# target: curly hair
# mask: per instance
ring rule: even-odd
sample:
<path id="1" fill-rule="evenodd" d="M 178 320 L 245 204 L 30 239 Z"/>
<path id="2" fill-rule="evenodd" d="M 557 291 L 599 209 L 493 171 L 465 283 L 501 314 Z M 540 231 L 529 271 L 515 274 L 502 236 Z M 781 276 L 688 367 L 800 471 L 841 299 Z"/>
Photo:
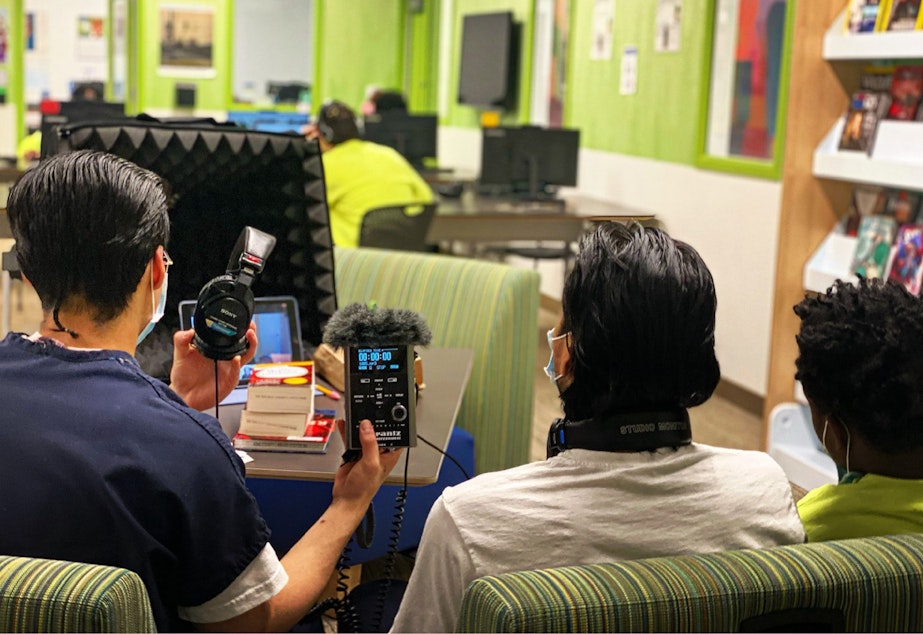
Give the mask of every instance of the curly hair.
<path id="1" fill-rule="evenodd" d="M 898 453 L 923 445 L 923 300 L 912 295 L 901 284 L 874 279 L 860 279 L 857 286 L 839 280 L 825 293 L 817 297 L 807 297 L 793 308 L 801 321 L 800 333 L 795 337 L 799 348 L 796 377 L 802 384 L 805 394 L 821 411 L 830 414 L 866 439 L 875 448 L 886 453 Z"/>

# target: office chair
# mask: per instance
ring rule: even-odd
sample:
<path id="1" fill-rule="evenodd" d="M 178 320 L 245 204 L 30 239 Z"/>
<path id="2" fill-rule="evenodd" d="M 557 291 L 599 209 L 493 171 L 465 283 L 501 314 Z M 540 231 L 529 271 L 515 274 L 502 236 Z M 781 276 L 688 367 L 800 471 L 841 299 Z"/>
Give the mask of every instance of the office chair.
<path id="1" fill-rule="evenodd" d="M 370 210 L 364 215 L 360 229 L 359 246 L 386 249 L 422 252 L 431 251 L 430 247 L 426 242 L 427 233 L 436 211 L 436 203 L 424 204 L 412 203 L 410 204 L 383 207 Z M 418 214 L 413 212 L 422 208 Z"/>

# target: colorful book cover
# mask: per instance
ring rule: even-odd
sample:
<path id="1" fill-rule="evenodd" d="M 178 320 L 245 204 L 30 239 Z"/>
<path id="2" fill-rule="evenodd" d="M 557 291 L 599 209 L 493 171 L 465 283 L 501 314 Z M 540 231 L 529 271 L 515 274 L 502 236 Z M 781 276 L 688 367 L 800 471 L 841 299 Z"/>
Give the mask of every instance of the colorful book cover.
<path id="1" fill-rule="evenodd" d="M 885 29 L 889 31 L 895 31 L 912 30 L 919 28 L 919 24 L 921 0 L 890 0 Z"/>
<path id="2" fill-rule="evenodd" d="M 923 275 L 923 224 L 913 224 L 900 227 L 890 263 L 887 279 L 903 284 L 906 289 L 914 295 L 920 295 L 921 279 Z"/>
<path id="3" fill-rule="evenodd" d="M 896 223 L 893 218 L 881 215 L 863 217 L 859 225 L 856 251 L 851 268 L 851 273 L 858 276 L 868 278 L 879 278 L 883 277 L 889 258 L 896 230 Z"/>
<path id="4" fill-rule="evenodd" d="M 859 91 L 852 95 L 838 149 L 862 151 L 871 154 L 879 120 L 887 113 L 890 102 L 890 95 L 886 93 L 868 92 Z"/>
<path id="5" fill-rule="evenodd" d="M 881 24 L 880 16 L 881 0 L 850 0 L 847 8 L 845 30 L 850 33 L 866 33 L 880 30 Z"/>
<path id="6" fill-rule="evenodd" d="M 898 226 L 912 223 L 923 222 L 923 219 L 918 217 L 920 206 L 921 194 L 917 192 L 912 192 L 905 190 L 892 191 L 888 194 L 884 212 L 885 214 L 894 218 Z"/>
<path id="7" fill-rule="evenodd" d="M 890 90 L 891 101 L 886 118 L 911 121 L 915 119 L 923 93 L 923 66 L 900 66 L 895 69 Z"/>
<path id="8" fill-rule="evenodd" d="M 859 225 L 863 217 L 885 213 L 888 196 L 884 187 L 869 185 L 855 185 L 847 215 L 845 235 L 853 236 L 857 235 Z"/>
<path id="9" fill-rule="evenodd" d="M 269 451 L 293 453 L 325 453 L 331 436 L 335 428 L 334 414 L 330 412 L 317 412 L 304 428 L 304 435 L 279 436 L 236 433 L 233 444 L 235 448 L 246 451 Z"/>

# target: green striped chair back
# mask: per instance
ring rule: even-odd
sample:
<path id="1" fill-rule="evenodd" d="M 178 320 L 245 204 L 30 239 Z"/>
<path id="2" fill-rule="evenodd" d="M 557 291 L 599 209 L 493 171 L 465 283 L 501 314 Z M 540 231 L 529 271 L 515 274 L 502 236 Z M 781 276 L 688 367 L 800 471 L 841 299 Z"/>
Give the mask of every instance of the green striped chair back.
<path id="1" fill-rule="evenodd" d="M 456 632 L 719 632 L 758 631 L 910 632 L 923 630 L 923 535 L 902 535 L 683 556 L 508 573 L 474 580 L 465 592 Z"/>
<path id="2" fill-rule="evenodd" d="M 92 564 L 9 556 L 0 556 L 0 632 L 157 632 L 146 588 L 137 573 L 120 568 Z"/>
<path id="3" fill-rule="evenodd" d="M 449 256 L 362 248 L 352 249 L 338 248 L 335 252 L 335 280 L 338 305 L 375 300 L 380 307 L 409 309 L 422 314 L 433 334 L 432 346 L 465 348 L 474 350 L 473 368 L 456 423 L 475 437 L 476 471 L 483 472 L 503 469 L 529 462 L 530 455 L 539 291 L 539 277 L 536 272 L 494 263 Z"/>

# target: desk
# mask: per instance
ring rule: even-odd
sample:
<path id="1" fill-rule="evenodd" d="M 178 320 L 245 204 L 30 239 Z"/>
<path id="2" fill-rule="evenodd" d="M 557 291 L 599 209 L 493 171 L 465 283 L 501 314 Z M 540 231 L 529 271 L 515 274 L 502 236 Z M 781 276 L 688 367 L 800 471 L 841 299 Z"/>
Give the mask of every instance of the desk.
<path id="1" fill-rule="evenodd" d="M 559 203 L 516 201 L 500 198 L 471 196 L 466 194 L 460 198 L 440 201 L 427 236 L 427 242 L 433 244 L 441 242 L 507 242 L 517 240 L 554 240 L 576 243 L 594 222 L 620 222 L 636 221 L 647 222 L 654 220 L 653 214 L 640 212 L 595 199 L 576 196 L 565 198 L 563 209 Z"/>
<path id="2" fill-rule="evenodd" d="M 418 434 L 445 451 L 448 443 L 472 367 L 474 354 L 471 350 L 461 349 L 434 348 L 419 350 L 423 363 L 425 386 L 418 399 L 416 412 Z M 337 433 L 331 438 L 326 454 L 308 454 L 257 452 L 247 452 L 254 460 L 246 464 L 247 477 L 301 480 L 332 480 L 340 464 L 344 447 L 341 436 Z M 444 455 L 420 441 L 410 452 L 411 457 L 407 484 L 418 486 L 436 482 Z M 243 405 L 230 405 L 219 408 L 222 427 L 231 437 L 239 426 L 239 418 Z M 384 483 L 402 484 L 406 450 Z M 317 407 L 334 409 L 338 403 L 323 397 L 317 397 Z"/>

